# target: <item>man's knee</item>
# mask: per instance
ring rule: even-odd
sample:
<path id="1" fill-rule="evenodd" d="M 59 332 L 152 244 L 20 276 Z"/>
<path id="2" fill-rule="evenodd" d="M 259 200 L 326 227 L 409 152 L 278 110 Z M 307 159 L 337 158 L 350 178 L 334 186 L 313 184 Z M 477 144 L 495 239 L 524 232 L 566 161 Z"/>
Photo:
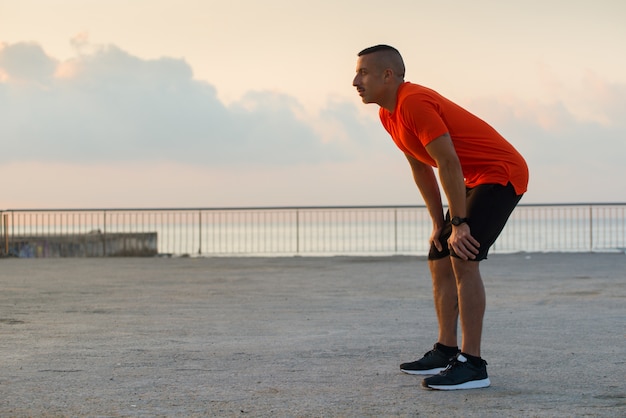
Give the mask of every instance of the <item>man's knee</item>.
<path id="1" fill-rule="evenodd" d="M 480 280 L 480 262 L 473 260 L 464 260 L 457 257 L 451 257 L 450 258 L 455 277 L 456 277 L 457 281 L 460 281 L 464 279 L 479 278 Z"/>

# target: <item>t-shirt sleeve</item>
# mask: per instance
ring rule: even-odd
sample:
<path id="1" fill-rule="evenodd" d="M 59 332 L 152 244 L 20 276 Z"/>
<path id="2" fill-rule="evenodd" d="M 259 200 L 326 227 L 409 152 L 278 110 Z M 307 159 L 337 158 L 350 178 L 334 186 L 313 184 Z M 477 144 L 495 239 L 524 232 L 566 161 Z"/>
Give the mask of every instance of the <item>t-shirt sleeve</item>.
<path id="1" fill-rule="evenodd" d="M 400 116 L 405 127 L 414 133 L 424 147 L 435 139 L 448 132 L 449 130 L 440 114 L 438 104 L 421 95 L 417 94 L 406 98 L 402 104 L 401 109 Z"/>

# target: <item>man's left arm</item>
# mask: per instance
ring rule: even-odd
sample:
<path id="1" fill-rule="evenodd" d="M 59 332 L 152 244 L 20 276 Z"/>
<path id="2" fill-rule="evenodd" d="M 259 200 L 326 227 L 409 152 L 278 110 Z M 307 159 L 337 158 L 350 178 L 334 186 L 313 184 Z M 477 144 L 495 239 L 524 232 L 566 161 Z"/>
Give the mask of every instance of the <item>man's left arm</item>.
<path id="1" fill-rule="evenodd" d="M 451 218 L 456 216 L 463 218 L 467 217 L 466 206 L 466 190 L 463 173 L 460 162 L 452 141 L 450 135 L 447 133 L 430 142 L 426 147 L 427 151 L 437 164 L 441 184 L 447 199 Z M 478 252 L 479 243 L 472 237 L 469 226 L 466 222 L 460 225 L 452 227 L 452 233 L 449 240 L 449 244 L 458 256 L 465 260 L 469 259 L 473 259 Z"/>

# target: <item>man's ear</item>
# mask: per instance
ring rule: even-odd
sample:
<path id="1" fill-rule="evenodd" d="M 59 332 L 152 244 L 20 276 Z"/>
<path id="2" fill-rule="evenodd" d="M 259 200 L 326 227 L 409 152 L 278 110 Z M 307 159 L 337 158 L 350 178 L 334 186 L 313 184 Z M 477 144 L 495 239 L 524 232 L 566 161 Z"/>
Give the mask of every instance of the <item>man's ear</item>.
<path id="1" fill-rule="evenodd" d="M 384 70 L 384 82 L 387 82 L 393 80 L 394 76 L 393 70 L 389 68 L 388 68 Z"/>

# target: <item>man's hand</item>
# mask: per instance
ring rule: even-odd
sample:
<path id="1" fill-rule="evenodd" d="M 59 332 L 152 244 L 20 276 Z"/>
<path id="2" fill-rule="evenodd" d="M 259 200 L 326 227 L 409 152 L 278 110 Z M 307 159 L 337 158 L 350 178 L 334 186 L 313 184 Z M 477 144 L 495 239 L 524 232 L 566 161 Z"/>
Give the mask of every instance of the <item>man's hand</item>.
<path id="1" fill-rule="evenodd" d="M 466 222 L 460 225 L 452 227 L 452 232 L 448 242 L 449 246 L 462 260 L 475 259 L 479 251 L 480 243 L 471 235 L 469 226 Z"/>
<path id="2" fill-rule="evenodd" d="M 430 244 L 434 244 L 436 248 L 439 252 L 443 251 L 443 248 L 440 241 L 440 236 L 442 231 L 442 227 L 436 227 L 436 225 L 433 229 L 429 242 Z"/>

